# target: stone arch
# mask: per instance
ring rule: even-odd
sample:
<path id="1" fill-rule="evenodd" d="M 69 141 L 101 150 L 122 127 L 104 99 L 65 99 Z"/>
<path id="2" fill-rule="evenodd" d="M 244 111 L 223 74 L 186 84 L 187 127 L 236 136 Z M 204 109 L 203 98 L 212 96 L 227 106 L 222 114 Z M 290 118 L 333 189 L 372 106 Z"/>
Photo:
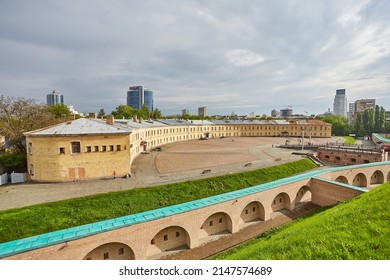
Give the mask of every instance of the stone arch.
<path id="1" fill-rule="evenodd" d="M 271 208 L 273 212 L 279 211 L 285 209 L 290 210 L 291 208 L 291 202 L 290 198 L 288 194 L 284 192 L 282 192 L 277 195 L 272 202 Z"/>
<path id="2" fill-rule="evenodd" d="M 161 230 L 154 236 L 150 242 L 150 245 L 148 251 L 148 256 L 160 254 L 167 251 L 180 250 L 185 250 L 190 248 L 190 237 L 187 231 L 183 228 L 179 226 L 171 226 L 165 228 Z"/>
<path id="3" fill-rule="evenodd" d="M 208 236 L 223 233 L 225 232 L 232 233 L 232 222 L 231 218 L 227 213 L 223 212 L 218 212 L 208 217 L 203 223 L 201 227 L 201 229 L 205 231 L 206 232 Z"/>
<path id="4" fill-rule="evenodd" d="M 367 178 L 365 174 L 363 173 L 358 173 L 354 178 L 352 184 L 353 186 L 362 187 L 367 187 Z"/>
<path id="5" fill-rule="evenodd" d="M 133 250 L 127 245 L 122 243 L 116 242 L 111 242 L 99 246 L 88 253 L 84 258 L 84 260 L 134 260 L 135 256 Z"/>
<path id="6" fill-rule="evenodd" d="M 344 176 L 341 175 L 337 177 L 335 181 L 340 183 L 349 184 L 348 179 Z"/>
<path id="7" fill-rule="evenodd" d="M 376 170 L 372 175 L 370 179 L 370 185 L 377 184 L 382 184 L 386 181 L 384 179 L 384 175 L 382 171 L 378 170 Z"/>
<path id="8" fill-rule="evenodd" d="M 245 207 L 242 211 L 240 217 L 243 222 L 246 223 L 258 220 L 264 221 L 265 219 L 265 209 L 263 205 L 259 202 L 257 201 L 253 201 L 248 204 Z"/>
<path id="9" fill-rule="evenodd" d="M 295 202 L 295 207 L 299 207 L 301 203 L 302 204 L 306 203 L 311 202 L 312 198 L 312 194 L 310 189 L 309 186 L 305 185 L 306 186 L 301 187 L 298 191 L 296 195 Z"/>

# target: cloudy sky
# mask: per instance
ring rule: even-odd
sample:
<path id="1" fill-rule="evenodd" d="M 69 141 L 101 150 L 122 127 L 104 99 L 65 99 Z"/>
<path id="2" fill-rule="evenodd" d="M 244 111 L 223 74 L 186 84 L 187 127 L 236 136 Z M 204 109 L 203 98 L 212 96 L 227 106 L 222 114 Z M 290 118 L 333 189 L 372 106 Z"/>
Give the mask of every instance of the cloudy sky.
<path id="1" fill-rule="evenodd" d="M 345 87 L 349 103 L 364 98 L 376 98 L 378 104 L 390 111 L 390 1 L 384 0 L 295 0 L 266 1 L 244 0 L 141 0 L 106 1 L 92 0 L 74 1 L 0 0 L 0 94 L 7 96 L 26 96 L 44 102 L 47 94 L 54 89 L 64 94 L 66 104 L 73 105 L 79 112 L 95 112 L 102 108 L 109 114 L 118 105 L 126 103 L 126 92 L 130 85 L 143 85 L 153 90 L 155 106 L 165 115 L 180 113 L 185 108 L 195 115 L 198 107 L 207 106 L 210 114 L 252 113 L 269 115 L 272 109 L 282 109 L 292 105 L 295 113 L 321 114 L 332 106 L 336 89 Z"/>

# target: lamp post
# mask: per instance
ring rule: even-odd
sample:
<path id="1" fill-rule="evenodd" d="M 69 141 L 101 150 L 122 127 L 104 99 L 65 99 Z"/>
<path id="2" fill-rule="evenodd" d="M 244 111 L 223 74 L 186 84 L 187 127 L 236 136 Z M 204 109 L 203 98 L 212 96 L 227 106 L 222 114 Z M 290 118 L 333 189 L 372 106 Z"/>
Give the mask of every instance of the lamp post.
<path id="1" fill-rule="evenodd" d="M 304 150 L 304 127 L 301 127 L 302 131 L 302 150 Z"/>

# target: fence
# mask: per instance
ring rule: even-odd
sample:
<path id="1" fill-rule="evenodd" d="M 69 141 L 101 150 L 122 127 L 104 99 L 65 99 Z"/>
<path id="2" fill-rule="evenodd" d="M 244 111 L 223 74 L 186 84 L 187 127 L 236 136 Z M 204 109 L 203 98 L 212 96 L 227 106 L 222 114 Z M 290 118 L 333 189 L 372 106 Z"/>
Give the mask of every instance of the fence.
<path id="1" fill-rule="evenodd" d="M 10 174 L 5 173 L 1 175 L 0 176 L 0 185 L 3 185 L 9 183 L 13 183 L 11 184 L 18 183 L 23 183 L 26 181 L 25 174 L 26 173 L 14 173 L 14 172 Z"/>

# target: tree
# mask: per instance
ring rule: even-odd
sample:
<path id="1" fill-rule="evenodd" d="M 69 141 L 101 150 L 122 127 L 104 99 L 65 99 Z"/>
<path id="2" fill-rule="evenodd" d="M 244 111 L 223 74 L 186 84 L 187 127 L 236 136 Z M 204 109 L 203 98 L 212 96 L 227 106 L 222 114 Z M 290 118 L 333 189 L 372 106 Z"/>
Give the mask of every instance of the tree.
<path id="1" fill-rule="evenodd" d="M 347 118 L 343 116 L 339 115 L 329 115 L 322 119 L 324 122 L 332 124 L 332 134 L 339 136 L 345 136 L 349 134 L 350 132 L 350 127 L 349 127 Z"/>
<path id="2" fill-rule="evenodd" d="M 71 113 L 69 109 L 66 105 L 62 104 L 55 104 L 57 105 L 53 105 L 49 107 L 48 106 L 48 111 L 56 118 L 62 118 L 66 116 L 69 116 Z"/>
<path id="3" fill-rule="evenodd" d="M 97 112 L 97 117 L 99 118 L 103 118 L 107 115 L 106 114 L 104 109 L 100 109 L 98 113 Z"/>
<path id="4" fill-rule="evenodd" d="M 41 128 L 58 123 L 58 121 L 48 109 L 48 107 L 44 104 L 39 103 L 35 100 L 22 97 L 14 98 L 16 97 L 5 97 L 1 94 L 0 99 L 0 134 L 5 137 L 8 144 L 13 148 L 16 153 L 18 152 L 25 153 L 25 147 L 23 144 L 23 133 Z"/>
<path id="5" fill-rule="evenodd" d="M 130 119 L 135 115 L 137 115 L 137 110 L 127 105 L 120 105 L 116 107 L 116 110 L 112 111 L 111 115 L 112 114 L 116 119 Z"/>
<path id="6" fill-rule="evenodd" d="M 155 108 L 153 112 L 152 111 L 152 116 L 150 116 L 154 119 L 158 119 L 162 118 L 162 114 L 160 110 L 156 108 Z"/>

